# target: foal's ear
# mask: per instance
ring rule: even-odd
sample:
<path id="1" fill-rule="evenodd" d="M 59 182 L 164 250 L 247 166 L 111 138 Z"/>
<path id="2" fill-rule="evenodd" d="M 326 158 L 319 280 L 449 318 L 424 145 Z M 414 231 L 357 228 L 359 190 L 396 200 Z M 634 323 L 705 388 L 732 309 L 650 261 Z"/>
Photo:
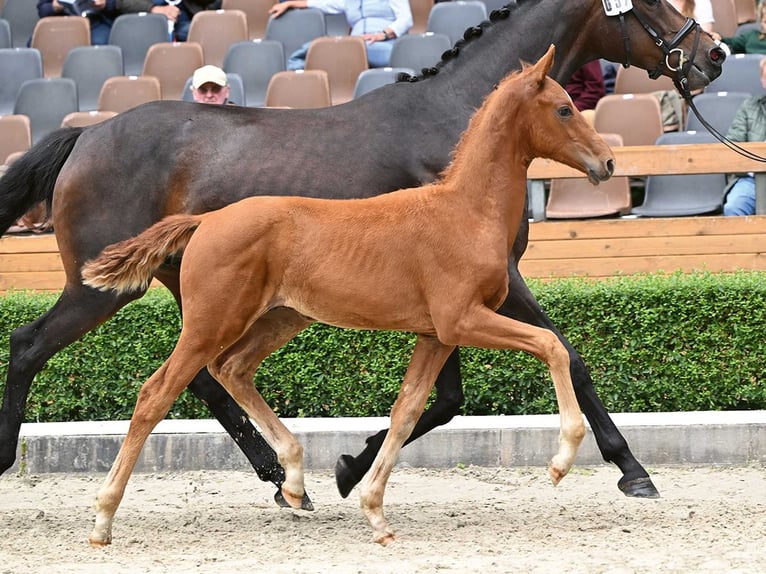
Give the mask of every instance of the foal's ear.
<path id="1" fill-rule="evenodd" d="M 537 62 L 534 67 L 535 80 L 542 86 L 553 64 L 555 52 L 555 45 L 552 43 L 547 51 Z"/>

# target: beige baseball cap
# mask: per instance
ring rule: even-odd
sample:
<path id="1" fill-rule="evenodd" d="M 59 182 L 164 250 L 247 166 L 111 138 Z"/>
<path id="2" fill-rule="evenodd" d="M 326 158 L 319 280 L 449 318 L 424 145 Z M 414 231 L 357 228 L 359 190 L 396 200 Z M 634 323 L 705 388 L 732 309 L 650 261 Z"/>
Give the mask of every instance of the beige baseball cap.
<path id="1" fill-rule="evenodd" d="M 199 68 L 194 72 L 192 80 L 192 86 L 195 90 L 207 83 L 213 83 L 223 87 L 227 85 L 227 80 L 226 73 L 219 67 L 212 65 L 206 65 Z"/>

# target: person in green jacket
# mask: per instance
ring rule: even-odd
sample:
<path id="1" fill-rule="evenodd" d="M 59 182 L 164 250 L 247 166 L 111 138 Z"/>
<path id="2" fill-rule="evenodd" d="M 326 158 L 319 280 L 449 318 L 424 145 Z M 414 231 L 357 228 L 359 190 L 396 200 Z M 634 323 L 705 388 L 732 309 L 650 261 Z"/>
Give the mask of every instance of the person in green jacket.
<path id="1" fill-rule="evenodd" d="M 750 97 L 741 104 L 736 113 L 727 134 L 728 139 L 737 142 L 761 142 L 766 141 L 766 95 L 759 95 Z M 755 181 L 752 174 L 739 176 L 730 188 L 724 200 L 723 211 L 724 215 L 751 215 L 755 213 Z M 766 90 L 766 57 L 760 61 L 761 82 Z"/>
<path id="2" fill-rule="evenodd" d="M 759 29 L 750 29 L 740 33 L 732 37 L 723 38 L 713 33 L 713 37 L 720 40 L 728 46 L 732 53 L 743 53 L 766 54 L 766 13 L 766 1 L 762 0 L 757 7 L 756 21 L 760 23 Z"/>

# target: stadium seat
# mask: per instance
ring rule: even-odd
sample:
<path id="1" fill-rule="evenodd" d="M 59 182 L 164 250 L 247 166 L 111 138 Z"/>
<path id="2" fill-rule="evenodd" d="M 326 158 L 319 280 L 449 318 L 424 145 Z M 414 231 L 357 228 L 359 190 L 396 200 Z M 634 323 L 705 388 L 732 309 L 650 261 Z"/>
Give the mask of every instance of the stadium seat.
<path id="1" fill-rule="evenodd" d="M 8 115 L 0 115 L 0 164 L 5 164 L 7 157 L 14 153 L 26 151 L 31 145 L 31 128 L 29 116 L 18 114 L 10 114 Z"/>
<path id="2" fill-rule="evenodd" d="M 445 2 L 438 2 L 431 8 L 427 22 L 426 31 L 445 34 L 449 37 L 451 45 L 463 37 L 466 29 L 477 25 L 488 18 L 485 4 L 479 0 L 452 0 Z"/>
<path id="3" fill-rule="evenodd" d="M 168 21 L 164 15 L 153 13 L 126 13 L 117 17 L 112 26 L 109 38 L 109 44 L 120 46 L 123 56 L 123 67 L 125 75 L 139 75 L 142 71 L 146 55 L 151 45 L 162 42 L 167 42 L 169 38 Z"/>
<path id="4" fill-rule="evenodd" d="M 740 105 L 748 98 L 749 94 L 737 92 L 707 92 L 696 95 L 693 99 L 693 103 L 704 119 L 720 133 L 725 136 Z M 688 110 L 685 131 L 702 131 L 706 129 L 693 112 Z"/>
<path id="5" fill-rule="evenodd" d="M 391 67 L 401 67 L 413 69 L 419 74 L 423 68 L 431 67 L 440 61 L 443 53 L 452 47 L 449 37 L 444 34 L 428 32 L 421 34 L 407 34 L 397 39 L 392 49 L 390 63 Z"/>
<path id="6" fill-rule="evenodd" d="M 273 40 L 258 40 L 254 41 L 240 42 L 231 45 L 224 60 L 223 69 L 228 73 L 236 73 L 242 78 L 246 102 L 249 107 L 263 106 L 269 81 L 274 74 L 285 69 L 285 61 L 283 48 L 281 43 Z"/>
<path id="7" fill-rule="evenodd" d="M 187 41 L 199 43 L 202 47 L 204 56 L 204 63 L 208 65 L 223 66 L 224 59 L 229 48 L 233 43 L 249 40 L 246 14 L 239 10 L 215 10 L 198 12 L 193 18 L 190 26 Z"/>
<path id="8" fill-rule="evenodd" d="M 78 110 L 77 91 L 75 81 L 69 78 L 39 78 L 26 81 L 19 89 L 14 108 L 14 114 L 23 114 L 29 117 L 31 129 L 31 137 L 33 145 L 52 131 L 59 128 L 64 117 L 68 114 Z"/>
<path id="9" fill-rule="evenodd" d="M 143 68 L 142 75 L 154 76 L 160 81 L 162 100 L 178 100 L 182 98 L 184 88 L 187 78 L 193 74 L 195 70 L 204 64 L 203 48 L 199 43 L 192 41 L 185 42 L 163 42 L 152 45 L 147 52 Z"/>
<path id="10" fill-rule="evenodd" d="M 6 49 L 12 47 L 12 38 L 10 25 L 8 21 L 0 18 L 0 49 Z"/>
<path id="11" fill-rule="evenodd" d="M 107 79 L 104 83 L 100 93 L 97 107 L 98 111 L 109 111 L 120 113 L 144 103 L 161 99 L 161 89 L 159 80 L 151 76 L 118 76 Z"/>
<path id="12" fill-rule="evenodd" d="M 384 68 L 374 68 L 363 71 L 359 76 L 355 85 L 353 97 L 357 98 L 381 86 L 395 82 L 400 73 L 404 73 L 414 75 L 414 70 L 407 68 L 398 68 L 386 67 Z"/>
<path id="13" fill-rule="evenodd" d="M 122 50 L 117 46 L 105 45 L 88 46 L 76 47 L 70 50 L 63 64 L 61 76 L 73 79 L 77 86 L 79 111 L 85 111 L 96 110 L 101 87 L 108 78 L 123 75 L 123 67 Z"/>
<path id="14" fill-rule="evenodd" d="M 331 105 L 329 82 L 327 74 L 324 70 L 301 70 L 297 71 L 285 71 L 277 73 L 271 78 L 266 95 L 265 106 L 270 107 L 305 108 L 317 108 L 326 107 Z"/>
<path id="15" fill-rule="evenodd" d="M 732 54 L 727 59 L 720 75 L 705 88 L 704 92 L 741 92 L 756 95 L 764 94 L 764 89 L 761 83 L 760 64 L 763 54 Z"/>
<path id="16" fill-rule="evenodd" d="M 333 105 L 347 102 L 353 98 L 354 90 L 359 74 L 368 69 L 366 42 L 360 36 L 345 36 L 333 37 L 325 36 L 314 39 L 309 46 L 305 62 L 305 71 L 320 69 L 327 72 L 330 87 L 331 101 Z"/>
<path id="17" fill-rule="evenodd" d="M 661 108 L 658 98 L 651 94 L 611 94 L 603 97 L 599 100 L 594 111 L 593 122 L 594 128 L 600 133 L 616 133 L 622 137 L 624 145 L 628 146 L 639 145 L 653 145 L 659 136 L 664 132 Z"/>
<path id="18" fill-rule="evenodd" d="M 61 127 L 86 127 L 100 123 L 117 115 L 117 113 L 112 111 L 100 111 L 92 110 L 90 111 L 80 111 L 67 114 L 62 121 Z"/>
<path id="19" fill-rule="evenodd" d="M 251 40 L 264 38 L 269 16 L 268 10 L 274 4 L 274 0 L 222 0 L 221 8 L 226 11 L 229 10 L 239 10 L 246 14 L 248 37 Z"/>
<path id="20" fill-rule="evenodd" d="M 0 18 L 8 22 L 11 30 L 12 47 L 18 48 L 27 47 L 32 35 L 35 26 L 39 18 L 35 0 L 4 0 L 4 4 L 0 13 Z"/>
<path id="21" fill-rule="evenodd" d="M 52 16 L 42 18 L 38 21 L 34 29 L 30 46 L 39 50 L 42 58 L 44 77 L 60 77 L 62 73 L 62 67 L 70 49 L 77 47 L 90 46 L 90 23 L 87 18 L 80 16 Z"/>
<path id="22" fill-rule="evenodd" d="M 282 43 L 285 56 L 285 66 L 291 54 L 306 43 L 316 38 L 326 34 L 326 25 L 323 11 L 315 8 L 289 10 L 278 18 L 270 18 L 267 25 L 265 39 L 278 41 Z"/>
<path id="23" fill-rule="evenodd" d="M 41 56 L 39 50 L 32 48 L 10 48 L 8 49 L 0 49 L 0 77 L 2 81 L 0 85 L 0 114 L 6 114 L 13 113 L 14 104 L 20 87 L 26 81 L 43 77 Z"/>

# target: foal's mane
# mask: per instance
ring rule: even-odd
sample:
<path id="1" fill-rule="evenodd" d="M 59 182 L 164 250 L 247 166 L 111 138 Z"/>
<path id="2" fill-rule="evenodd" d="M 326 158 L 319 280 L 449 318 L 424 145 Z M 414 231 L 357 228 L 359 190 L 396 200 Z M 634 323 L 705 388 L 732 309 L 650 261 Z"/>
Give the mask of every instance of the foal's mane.
<path id="1" fill-rule="evenodd" d="M 503 20 L 507 20 L 520 4 L 528 2 L 528 0 L 512 0 L 501 8 L 491 11 L 489 19 L 482 22 L 475 26 L 468 27 L 465 31 L 462 38 L 457 41 L 453 47 L 443 53 L 440 61 L 433 66 L 422 69 L 420 74 L 412 75 L 405 73 L 400 73 L 397 78 L 397 82 L 416 82 L 437 74 L 445 64 L 459 56 L 461 50 L 478 38 L 482 36 L 485 29 L 489 28 Z"/>

